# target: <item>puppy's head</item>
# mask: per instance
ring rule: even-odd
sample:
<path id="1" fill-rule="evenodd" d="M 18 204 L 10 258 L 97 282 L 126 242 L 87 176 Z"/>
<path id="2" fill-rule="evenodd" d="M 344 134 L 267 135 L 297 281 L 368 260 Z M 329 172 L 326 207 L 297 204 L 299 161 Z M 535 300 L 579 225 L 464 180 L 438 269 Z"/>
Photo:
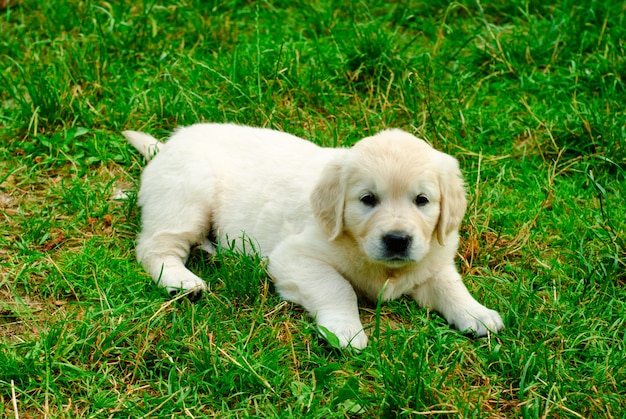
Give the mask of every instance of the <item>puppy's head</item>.
<path id="1" fill-rule="evenodd" d="M 440 245 L 444 245 L 447 236 L 458 229 L 466 208 L 466 198 L 458 162 L 450 156 L 435 150 L 422 140 L 400 130 L 388 130 L 362 140 L 326 167 L 318 184 L 312 193 L 311 202 L 315 215 L 332 240 L 344 234 L 353 238 L 368 259 L 393 267 L 419 262 L 429 252 L 432 239 L 436 237 Z"/>

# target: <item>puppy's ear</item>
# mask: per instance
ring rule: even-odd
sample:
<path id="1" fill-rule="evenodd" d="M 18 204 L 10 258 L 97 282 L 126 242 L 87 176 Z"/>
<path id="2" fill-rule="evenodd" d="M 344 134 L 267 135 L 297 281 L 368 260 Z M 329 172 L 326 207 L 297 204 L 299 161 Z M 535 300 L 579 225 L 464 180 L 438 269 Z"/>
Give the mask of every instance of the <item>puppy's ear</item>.
<path id="1" fill-rule="evenodd" d="M 442 153 L 441 171 L 439 177 L 439 184 L 441 195 L 440 214 L 436 230 L 438 242 L 443 246 L 445 243 L 445 238 L 452 232 L 459 229 L 462 220 L 466 209 L 467 203 L 463 180 L 458 161 L 454 158 L 448 155 Z"/>
<path id="2" fill-rule="evenodd" d="M 314 215 L 324 229 L 330 235 L 329 239 L 333 240 L 339 236 L 343 229 L 343 216 L 345 200 L 346 187 L 346 183 L 343 164 L 336 160 L 330 162 L 323 170 L 321 177 L 312 192 L 310 199 Z"/>

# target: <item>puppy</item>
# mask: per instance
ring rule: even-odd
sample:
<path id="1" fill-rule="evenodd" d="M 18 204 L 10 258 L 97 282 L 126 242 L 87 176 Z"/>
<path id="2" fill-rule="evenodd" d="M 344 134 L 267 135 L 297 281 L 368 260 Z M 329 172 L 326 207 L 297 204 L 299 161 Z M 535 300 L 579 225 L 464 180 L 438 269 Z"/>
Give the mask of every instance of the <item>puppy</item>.
<path id="1" fill-rule="evenodd" d="M 144 133 L 125 131 L 122 135 L 150 161 L 142 175 L 138 200 L 142 210 L 142 229 L 137 242 L 137 257 L 157 283 L 171 292 L 188 291 L 196 296 L 206 289 L 206 283 L 185 267 L 191 246 L 199 245 L 209 253 L 215 252 L 215 242 L 234 243 L 238 249 L 253 248 L 269 260 L 268 270 L 281 297 L 304 307 L 317 322 L 322 333 L 330 332 L 338 337 L 341 345 L 361 349 L 368 344 L 359 316 L 357 294 L 375 301 L 395 299 L 403 295 L 412 296 L 420 306 L 435 309 L 452 325 L 462 331 L 473 331 L 478 337 L 501 330 L 503 325 L 500 315 L 477 302 L 466 289 L 456 268 L 454 260 L 459 241 L 458 230 L 466 208 L 465 193 L 457 159 L 434 149 L 425 142 L 401 130 L 387 130 L 361 140 L 350 149 L 322 148 L 289 134 L 272 130 L 227 124 L 198 124 L 176 130 L 165 144 Z"/>

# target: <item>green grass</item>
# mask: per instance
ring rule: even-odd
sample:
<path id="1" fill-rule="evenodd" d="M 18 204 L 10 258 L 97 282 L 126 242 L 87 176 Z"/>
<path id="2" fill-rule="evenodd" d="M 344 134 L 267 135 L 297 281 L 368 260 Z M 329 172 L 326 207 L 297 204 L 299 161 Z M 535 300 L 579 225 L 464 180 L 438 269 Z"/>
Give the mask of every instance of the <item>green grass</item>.
<path id="1" fill-rule="evenodd" d="M 623 417 L 626 406 L 626 64 L 626 10 L 623 2 L 585 0 L 548 3 L 535 1 L 314 2 L 88 1 L 24 1 L 0 12 L 0 413 L 3 417 L 363 417 Z M 459 265 L 474 296 L 503 314 L 506 330 L 488 339 L 471 340 L 448 327 L 442 319 L 407 300 L 363 305 L 362 318 L 369 329 L 370 346 L 359 354 L 338 351 L 321 340 L 303 310 L 278 298 L 257 257 L 223 251 L 213 261 L 196 254 L 190 264 L 212 285 L 209 295 L 193 304 L 183 298 L 172 300 L 154 285 L 133 257 L 134 240 L 140 226 L 134 197 L 142 162 L 118 133 L 125 129 L 144 130 L 162 138 L 178 125 L 201 121 L 226 121 L 281 129 L 328 146 L 345 146 L 386 127 L 404 128 L 458 158 L 465 173 L 470 203 L 462 231 Z M 111 198 L 118 189 L 130 190 L 130 199 L 121 201 Z"/>

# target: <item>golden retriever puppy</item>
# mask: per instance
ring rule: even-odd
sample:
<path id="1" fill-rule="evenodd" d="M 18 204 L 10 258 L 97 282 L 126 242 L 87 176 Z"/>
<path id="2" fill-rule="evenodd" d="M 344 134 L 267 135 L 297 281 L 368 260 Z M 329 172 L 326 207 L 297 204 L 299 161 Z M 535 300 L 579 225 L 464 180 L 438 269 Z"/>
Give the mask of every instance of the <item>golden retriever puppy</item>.
<path id="1" fill-rule="evenodd" d="M 137 256 L 156 282 L 171 292 L 179 290 L 200 294 L 207 284 L 185 267 L 191 246 L 199 245 L 208 252 L 215 252 L 214 242 L 235 243 L 238 248 L 255 249 L 268 259 L 268 271 L 282 297 L 305 308 L 321 327 L 321 331 L 335 334 L 342 345 L 360 349 L 366 346 L 367 338 L 359 317 L 357 294 L 376 301 L 379 296 L 388 301 L 409 294 L 420 306 L 434 309 L 459 330 L 471 331 L 480 336 L 503 329 L 503 323 L 498 313 L 483 306 L 469 294 L 456 268 L 454 260 L 459 241 L 458 229 L 466 208 L 465 192 L 457 160 L 434 149 L 425 142 L 401 130 L 387 130 L 361 140 L 351 148 L 323 148 L 289 134 L 272 130 L 227 124 L 198 124 L 177 130 L 165 144 L 144 133 L 125 131 L 123 136 L 148 159 L 157 152 L 142 173 L 139 201 L 142 211 L 142 229 L 137 242 Z"/>

